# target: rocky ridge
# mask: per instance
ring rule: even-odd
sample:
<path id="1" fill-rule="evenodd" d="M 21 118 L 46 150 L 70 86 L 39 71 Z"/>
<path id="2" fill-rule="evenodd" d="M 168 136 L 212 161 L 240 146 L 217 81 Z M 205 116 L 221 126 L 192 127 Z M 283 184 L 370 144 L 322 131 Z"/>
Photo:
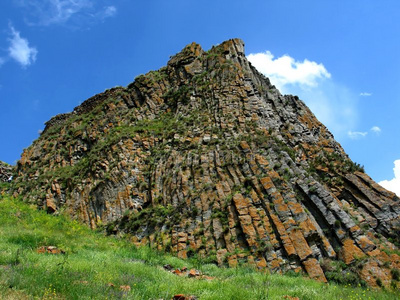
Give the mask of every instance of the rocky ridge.
<path id="1" fill-rule="evenodd" d="M 85 101 L 71 113 L 59 115 L 48 121 L 42 134 L 23 154 L 17 166 L 18 175 L 13 186 L 15 195 L 22 195 L 27 200 L 52 213 L 62 210 L 93 227 L 106 225 L 108 233 L 129 233 L 133 242 L 171 251 L 182 257 L 197 255 L 219 264 L 233 266 L 244 262 L 276 272 L 306 272 L 310 277 L 323 281 L 327 279 L 337 280 L 350 274 L 372 285 L 397 285 L 396 273 L 400 266 L 398 247 L 400 228 L 400 198 L 380 186 L 364 173 L 362 167 L 352 162 L 324 125 L 319 122 L 305 104 L 295 96 L 282 94 L 246 60 L 243 41 L 234 38 L 206 51 L 193 42 L 169 60 L 167 66 L 138 77 L 129 86 L 110 89 Z"/>

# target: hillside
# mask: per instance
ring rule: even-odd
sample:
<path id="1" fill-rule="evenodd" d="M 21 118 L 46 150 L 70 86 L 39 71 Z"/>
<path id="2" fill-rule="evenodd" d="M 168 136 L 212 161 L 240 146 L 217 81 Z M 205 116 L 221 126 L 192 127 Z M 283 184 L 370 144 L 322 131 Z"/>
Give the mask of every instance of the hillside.
<path id="1" fill-rule="evenodd" d="M 249 268 L 221 269 L 197 260 L 185 261 L 169 255 L 158 253 L 146 247 L 137 248 L 125 239 L 108 237 L 90 230 L 85 226 L 64 216 L 52 216 L 12 198 L 0 196 L 0 299 L 163 299 L 169 299 L 177 295 L 194 296 L 198 299 L 285 299 L 297 299 L 289 297 L 297 297 L 301 299 L 318 299 L 322 290 L 326 299 L 397 299 L 398 294 L 386 292 L 376 292 L 365 289 L 322 284 L 309 279 L 261 273 Z M 162 267 L 168 264 L 173 270 L 186 267 L 200 275 L 191 277 L 176 275 Z M 46 249 L 54 249 L 52 253 L 42 251 Z"/>
<path id="2" fill-rule="evenodd" d="M 43 134 L 21 155 L 13 188 L 15 194 L 51 213 L 65 212 L 93 228 L 105 225 L 109 234 L 129 233 L 134 243 L 172 252 L 183 258 L 198 256 L 220 265 L 234 266 L 245 263 L 274 272 L 305 272 L 312 278 L 322 281 L 329 279 L 340 281 L 348 273 L 373 286 L 397 286 L 393 273 L 400 268 L 399 244 L 400 222 L 400 199 L 374 182 L 357 163 L 352 162 L 327 128 L 319 122 L 303 102 L 295 96 L 282 94 L 246 60 L 243 41 L 234 38 L 205 52 L 198 44 L 192 43 L 170 59 L 166 67 L 137 77 L 128 87 L 117 87 L 88 99 L 70 113 L 58 115 L 47 122 Z M 345 264 L 347 271 L 337 266 L 336 260 Z"/>

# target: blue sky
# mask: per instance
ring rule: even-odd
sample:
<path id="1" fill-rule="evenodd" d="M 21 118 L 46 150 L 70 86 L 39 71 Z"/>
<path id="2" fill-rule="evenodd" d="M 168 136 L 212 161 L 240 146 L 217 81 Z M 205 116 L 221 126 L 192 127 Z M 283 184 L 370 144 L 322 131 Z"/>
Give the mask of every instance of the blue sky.
<path id="1" fill-rule="evenodd" d="M 9 0 L 0 3 L 0 132 L 2 139 L 0 150 L 0 160 L 13 164 L 19 159 L 23 149 L 29 146 L 44 127 L 44 123 L 56 114 L 70 111 L 87 98 L 108 88 L 129 83 L 138 75 L 164 66 L 171 56 L 193 41 L 200 43 L 205 50 L 230 38 L 238 37 L 244 40 L 248 57 L 259 70 L 265 74 L 285 93 L 297 94 L 307 103 L 321 121 L 325 123 L 353 160 L 363 165 L 370 176 L 400 194 L 400 94 L 397 89 L 400 85 L 400 0 L 374 1 L 370 0 L 282 1 L 223 1 L 155 0 L 141 1 L 119 0 Z"/>

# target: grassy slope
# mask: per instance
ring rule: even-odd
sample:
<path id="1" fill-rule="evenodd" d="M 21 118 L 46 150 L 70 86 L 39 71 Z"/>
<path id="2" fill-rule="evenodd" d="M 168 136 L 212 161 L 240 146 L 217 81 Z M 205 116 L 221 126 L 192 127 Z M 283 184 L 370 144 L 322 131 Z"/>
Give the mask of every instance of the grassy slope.
<path id="1" fill-rule="evenodd" d="M 203 265 L 196 260 L 186 261 L 153 251 L 146 247 L 136 248 L 125 240 L 112 237 L 106 237 L 62 216 L 51 216 L 17 200 L 0 196 L 0 294 L 2 299 L 119 299 L 170 299 L 175 294 L 195 295 L 200 299 L 268 299 L 284 299 L 285 294 L 303 299 L 399 299 L 400 295 L 382 291 L 376 292 L 365 289 L 323 284 L 304 278 L 264 274 L 245 267 L 234 269 L 217 268 L 213 265 Z M 215 280 L 194 279 L 179 277 L 162 269 L 163 264 L 170 264 L 175 267 L 197 268 L 207 275 L 215 277 Z M 36 249 L 45 245 L 54 245 L 66 251 L 66 255 L 37 254 Z M 132 291 L 126 292 L 119 289 L 120 285 L 129 285 Z M 113 288 L 109 283 L 115 284 Z"/>

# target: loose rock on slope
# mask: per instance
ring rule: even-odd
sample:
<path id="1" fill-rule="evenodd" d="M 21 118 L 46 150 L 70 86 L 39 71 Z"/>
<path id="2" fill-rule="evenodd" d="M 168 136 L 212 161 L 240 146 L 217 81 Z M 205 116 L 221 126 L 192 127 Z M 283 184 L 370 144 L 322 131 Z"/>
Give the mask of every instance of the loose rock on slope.
<path id="1" fill-rule="evenodd" d="M 339 259 L 351 267 L 362 260 L 366 265 L 354 271 L 374 286 L 374 276 L 365 269 L 369 263 L 375 263 L 381 271 L 399 268 L 399 258 L 395 253 L 400 231 L 400 202 L 398 197 L 378 185 L 356 164 L 352 162 L 325 126 L 320 123 L 302 101 L 291 95 L 283 95 L 246 60 L 243 41 L 234 38 L 205 52 L 198 44 L 192 43 L 170 59 L 166 67 L 137 77 L 127 88 L 117 87 L 86 100 L 71 113 L 58 115 L 47 122 L 44 132 L 23 154 L 18 166 L 15 193 L 51 212 L 56 212 L 61 208 L 92 227 L 105 223 L 110 233 L 123 232 L 131 234 L 134 242 L 169 250 L 184 258 L 195 253 L 218 263 L 234 266 L 243 261 L 276 272 L 305 271 L 313 278 L 323 281 L 333 271 L 327 262 Z M 390 274 L 382 280 L 386 286 L 391 281 Z"/>

